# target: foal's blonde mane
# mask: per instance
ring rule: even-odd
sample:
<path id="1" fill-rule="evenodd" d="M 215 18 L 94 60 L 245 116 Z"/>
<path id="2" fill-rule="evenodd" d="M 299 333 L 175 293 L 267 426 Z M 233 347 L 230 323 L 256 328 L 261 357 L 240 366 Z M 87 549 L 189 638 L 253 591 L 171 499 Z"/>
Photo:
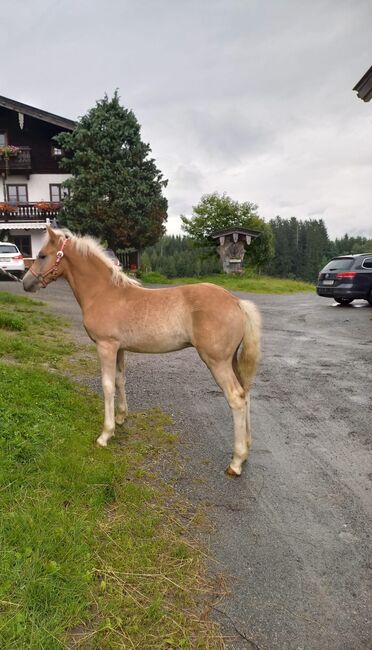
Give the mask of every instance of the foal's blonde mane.
<path id="1" fill-rule="evenodd" d="M 112 272 L 112 281 L 114 285 L 119 286 L 131 285 L 140 286 L 141 283 L 137 280 L 130 277 L 115 266 L 111 260 L 104 253 L 105 249 L 99 241 L 88 235 L 81 236 L 72 233 L 66 229 L 61 230 L 54 230 L 55 234 L 69 239 L 78 253 L 84 256 L 92 255 L 99 258 Z"/>

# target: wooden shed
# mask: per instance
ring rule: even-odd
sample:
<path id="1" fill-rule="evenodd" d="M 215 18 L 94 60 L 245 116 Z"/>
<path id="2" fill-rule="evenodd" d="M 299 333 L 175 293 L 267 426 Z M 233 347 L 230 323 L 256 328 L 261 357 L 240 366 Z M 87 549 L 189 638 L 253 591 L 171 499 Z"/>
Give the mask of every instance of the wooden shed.
<path id="1" fill-rule="evenodd" d="M 233 227 L 213 232 L 210 236 L 218 245 L 217 250 L 220 256 L 222 263 L 224 272 L 229 273 L 238 273 L 242 271 L 242 266 L 247 246 L 251 244 L 254 239 L 260 236 L 260 232 L 245 228 Z"/>

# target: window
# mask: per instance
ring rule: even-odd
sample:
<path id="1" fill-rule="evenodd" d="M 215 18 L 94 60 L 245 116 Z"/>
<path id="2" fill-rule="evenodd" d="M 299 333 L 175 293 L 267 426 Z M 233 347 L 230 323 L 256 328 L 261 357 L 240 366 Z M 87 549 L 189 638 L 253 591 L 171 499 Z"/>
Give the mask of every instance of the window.
<path id="1" fill-rule="evenodd" d="M 64 197 L 68 195 L 68 191 L 67 188 L 63 187 L 62 184 L 50 184 L 50 198 L 51 202 L 55 202 L 59 203 L 63 201 Z"/>
<path id="2" fill-rule="evenodd" d="M 7 185 L 8 201 L 13 204 L 20 203 L 28 203 L 28 198 L 27 185 Z"/>
<path id="3" fill-rule="evenodd" d="M 372 255 L 371 257 L 365 258 L 362 264 L 362 268 L 371 269 L 372 269 Z"/>
<path id="4" fill-rule="evenodd" d="M 330 272 L 335 271 L 343 271 L 347 270 L 351 268 L 354 262 L 354 258 L 348 258 L 336 258 L 332 260 L 322 269 L 322 273 Z"/>
<path id="5" fill-rule="evenodd" d="M 9 243 L 10 244 L 1 244 L 0 247 L 0 254 L 16 254 L 19 252 L 16 247 L 16 246 Z"/>
<path id="6" fill-rule="evenodd" d="M 31 236 L 27 235 L 15 235 L 11 238 L 15 241 L 14 242 L 24 257 L 32 257 L 31 240 Z"/>
<path id="7" fill-rule="evenodd" d="M 51 150 L 52 155 L 54 158 L 58 158 L 62 156 L 62 149 L 56 146 L 52 145 Z"/>
<path id="8" fill-rule="evenodd" d="M 4 131 L 0 131 L 0 146 L 5 146 L 7 143 L 7 133 Z"/>

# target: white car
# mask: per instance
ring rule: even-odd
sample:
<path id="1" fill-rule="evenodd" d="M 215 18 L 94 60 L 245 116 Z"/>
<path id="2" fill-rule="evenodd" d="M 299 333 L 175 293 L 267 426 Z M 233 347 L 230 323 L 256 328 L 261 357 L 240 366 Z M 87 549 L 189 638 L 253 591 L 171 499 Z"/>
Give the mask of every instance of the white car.
<path id="1" fill-rule="evenodd" d="M 25 270 L 24 258 L 15 244 L 8 242 L 0 242 L 0 267 L 6 271 L 8 271 L 14 275 L 21 278 L 23 277 Z M 0 274 L 1 277 L 5 277 L 4 274 Z"/>

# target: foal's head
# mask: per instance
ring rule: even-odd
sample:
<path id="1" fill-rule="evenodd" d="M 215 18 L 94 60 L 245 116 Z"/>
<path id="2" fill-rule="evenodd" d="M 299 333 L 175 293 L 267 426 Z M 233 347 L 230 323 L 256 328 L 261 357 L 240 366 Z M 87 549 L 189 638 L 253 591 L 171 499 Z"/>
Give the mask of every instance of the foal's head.
<path id="1" fill-rule="evenodd" d="M 68 243 L 68 238 L 60 231 L 55 231 L 47 225 L 48 239 L 41 249 L 36 259 L 26 274 L 23 279 L 23 284 L 25 291 L 31 292 L 35 292 L 42 288 L 44 288 L 51 282 L 64 274 L 65 264 L 63 249 Z"/>

